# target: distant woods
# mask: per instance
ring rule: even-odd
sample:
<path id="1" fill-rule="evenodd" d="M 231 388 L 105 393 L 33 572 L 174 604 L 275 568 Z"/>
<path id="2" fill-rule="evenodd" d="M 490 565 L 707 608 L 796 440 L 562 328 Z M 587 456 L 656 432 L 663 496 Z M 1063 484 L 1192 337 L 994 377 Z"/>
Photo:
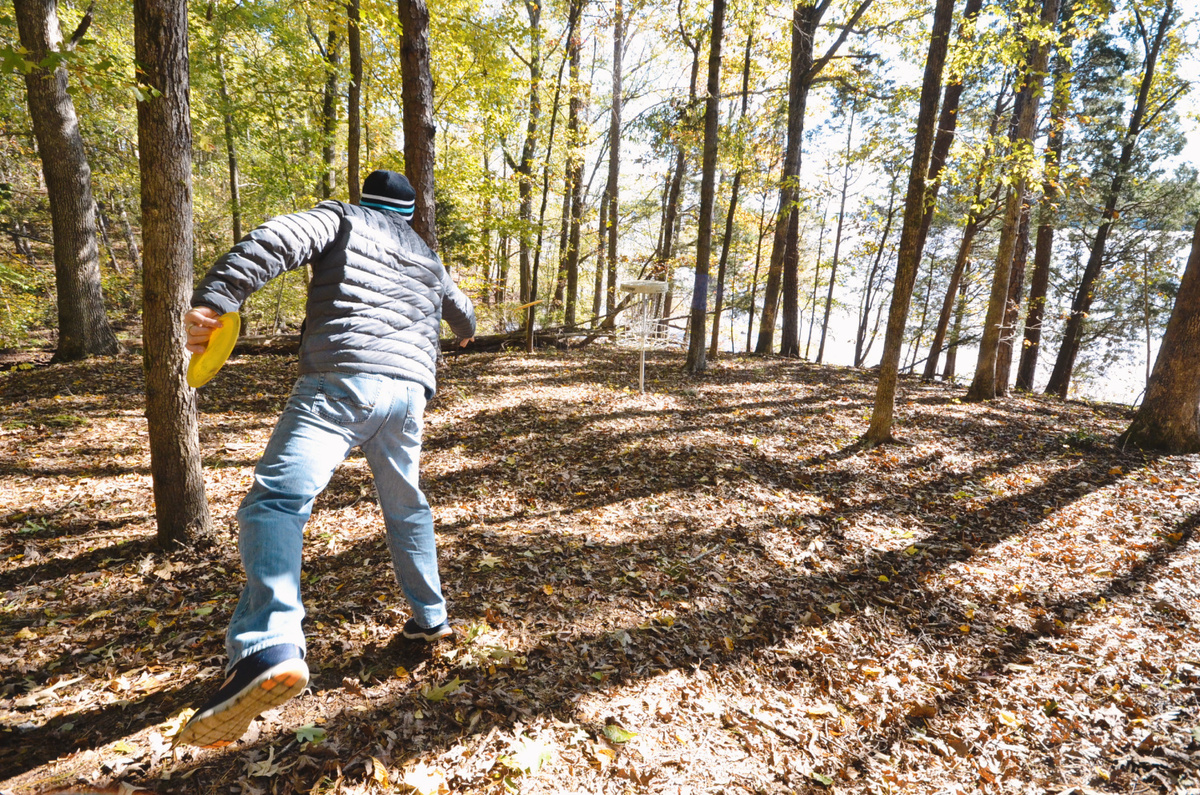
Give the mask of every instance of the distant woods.
<path id="1" fill-rule="evenodd" d="M 213 0 L 188 18 L 191 182 L 189 215 L 185 283 L 258 221 L 330 198 L 356 202 L 360 176 L 379 166 L 406 171 L 419 191 L 416 226 L 480 305 L 483 333 L 520 333 L 530 347 L 540 332 L 614 330 L 628 322 L 633 302 L 619 285 L 640 278 L 669 283 L 649 308 L 659 333 L 689 351 L 687 368 L 698 373 L 720 356 L 751 351 L 880 369 L 880 390 L 868 442 L 891 439 L 895 381 L 905 374 L 970 383 L 968 398 L 985 401 L 1015 388 L 1068 396 L 1089 390 L 1119 364 L 1156 395 L 1181 354 L 1163 342 L 1175 312 L 1189 312 L 1183 277 L 1200 202 L 1183 104 L 1192 88 L 1184 58 L 1196 10 L 1175 0 L 1121 0 L 1106 7 L 1069 0 L 962 0 L 920 5 L 847 0 L 793 4 L 574 0 L 547 5 L 515 0 L 489 5 L 423 0 L 238 4 Z M 112 353 L 157 328 L 143 310 L 161 261 L 138 158 L 138 113 L 159 91 L 134 72 L 133 8 L 107 0 L 85 6 L 15 0 L 13 18 L 0 19 L 0 64 L 22 79 L 0 81 L 1 345 L 27 345 L 50 336 L 60 360 Z M 256 295 L 242 311 L 251 334 L 297 327 L 302 317 L 305 284 L 299 273 Z"/>

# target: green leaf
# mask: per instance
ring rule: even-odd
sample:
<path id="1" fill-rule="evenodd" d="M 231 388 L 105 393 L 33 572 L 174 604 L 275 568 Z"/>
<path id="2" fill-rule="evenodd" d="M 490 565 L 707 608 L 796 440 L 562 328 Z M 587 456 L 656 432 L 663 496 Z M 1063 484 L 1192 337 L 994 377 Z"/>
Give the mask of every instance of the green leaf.
<path id="1" fill-rule="evenodd" d="M 198 616 L 206 616 L 212 613 L 214 609 L 214 607 L 210 605 L 195 609 L 194 613 Z"/>
<path id="2" fill-rule="evenodd" d="M 296 740 L 301 743 L 319 744 L 327 738 L 327 732 L 322 728 L 313 724 L 307 724 L 295 730 Z"/>
<path id="3" fill-rule="evenodd" d="M 421 689 L 421 695 L 428 701 L 434 703 L 439 702 L 462 687 L 464 683 L 459 677 L 455 678 L 443 685 L 439 686 L 427 685 Z"/>
<path id="4" fill-rule="evenodd" d="M 628 730 L 615 723 L 610 723 L 605 726 L 603 730 L 604 735 L 612 742 L 618 744 L 623 744 L 637 736 L 637 733 Z"/>
<path id="5" fill-rule="evenodd" d="M 834 779 L 831 777 L 814 771 L 811 775 L 813 780 L 827 787 L 834 785 Z"/>

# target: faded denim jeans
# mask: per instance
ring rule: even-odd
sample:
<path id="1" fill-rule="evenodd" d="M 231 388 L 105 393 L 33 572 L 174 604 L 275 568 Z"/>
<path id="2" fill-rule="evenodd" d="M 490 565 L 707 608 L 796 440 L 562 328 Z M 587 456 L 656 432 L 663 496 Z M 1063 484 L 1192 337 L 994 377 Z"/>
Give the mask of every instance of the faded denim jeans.
<path id="1" fill-rule="evenodd" d="M 303 374 L 298 380 L 255 472 L 253 483 L 238 512 L 239 547 L 247 581 L 226 634 L 229 668 L 245 657 L 270 646 L 288 642 L 305 649 L 301 623 L 305 614 L 300 595 L 303 531 L 317 495 L 327 486 L 335 469 L 355 446 L 361 447 L 372 471 L 386 527 L 387 542 L 398 581 L 419 625 L 432 628 L 448 618 L 439 580 L 435 537 L 430 507 L 417 482 L 425 397 L 424 387 L 413 381 L 370 374 L 327 373 Z"/>

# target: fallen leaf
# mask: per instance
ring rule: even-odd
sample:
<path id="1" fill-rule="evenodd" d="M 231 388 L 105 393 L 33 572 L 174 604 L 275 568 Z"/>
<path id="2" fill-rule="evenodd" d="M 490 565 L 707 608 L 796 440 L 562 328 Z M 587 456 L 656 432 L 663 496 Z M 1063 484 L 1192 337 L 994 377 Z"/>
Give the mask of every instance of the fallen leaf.
<path id="1" fill-rule="evenodd" d="M 637 732 L 633 732 L 622 727 L 615 723 L 607 723 L 603 730 L 603 734 L 612 742 L 618 744 L 623 744 L 637 736 Z"/>
<path id="2" fill-rule="evenodd" d="M 418 761 L 404 772 L 402 783 L 406 786 L 411 788 L 421 795 L 437 795 L 443 792 L 447 792 L 446 779 L 444 772 L 437 768 Z"/>
<path id="3" fill-rule="evenodd" d="M 449 695 L 459 690 L 465 683 L 457 676 L 445 684 L 440 686 L 428 685 L 422 687 L 420 692 L 423 698 L 432 703 L 439 702 L 444 699 Z"/>

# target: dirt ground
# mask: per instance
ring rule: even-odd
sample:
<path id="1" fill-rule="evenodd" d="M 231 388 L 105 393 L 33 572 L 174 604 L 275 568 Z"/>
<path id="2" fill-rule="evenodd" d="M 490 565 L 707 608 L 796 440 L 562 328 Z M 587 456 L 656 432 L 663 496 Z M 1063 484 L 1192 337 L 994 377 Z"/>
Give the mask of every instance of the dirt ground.
<path id="1" fill-rule="evenodd" d="M 874 374 L 778 359 L 722 357 L 702 379 L 684 377 L 676 353 L 649 356 L 647 394 L 638 394 L 636 353 L 600 347 L 572 353 L 450 355 L 427 417 L 423 483 L 434 509 L 456 642 L 424 647 L 398 637 L 408 612 L 392 576 L 367 463 L 356 454 L 338 471 L 308 524 L 304 574 L 311 687 L 305 694 L 260 718 L 241 742 L 222 750 L 169 749 L 184 710 L 219 684 L 224 663 L 222 636 L 241 586 L 234 514 L 294 375 L 294 358 L 269 355 L 236 358 L 199 396 L 205 471 L 218 542 L 207 548 L 166 554 L 156 549 L 140 359 L 127 356 L 71 365 L 16 367 L 0 374 L 0 793 L 87 787 L 177 793 L 737 793 L 1200 792 L 1200 457 L 1154 457 L 1113 445 L 1131 417 L 1125 408 L 1019 396 L 968 405 L 960 388 L 903 380 L 898 407 L 900 445 L 859 450 L 874 395 Z"/>

